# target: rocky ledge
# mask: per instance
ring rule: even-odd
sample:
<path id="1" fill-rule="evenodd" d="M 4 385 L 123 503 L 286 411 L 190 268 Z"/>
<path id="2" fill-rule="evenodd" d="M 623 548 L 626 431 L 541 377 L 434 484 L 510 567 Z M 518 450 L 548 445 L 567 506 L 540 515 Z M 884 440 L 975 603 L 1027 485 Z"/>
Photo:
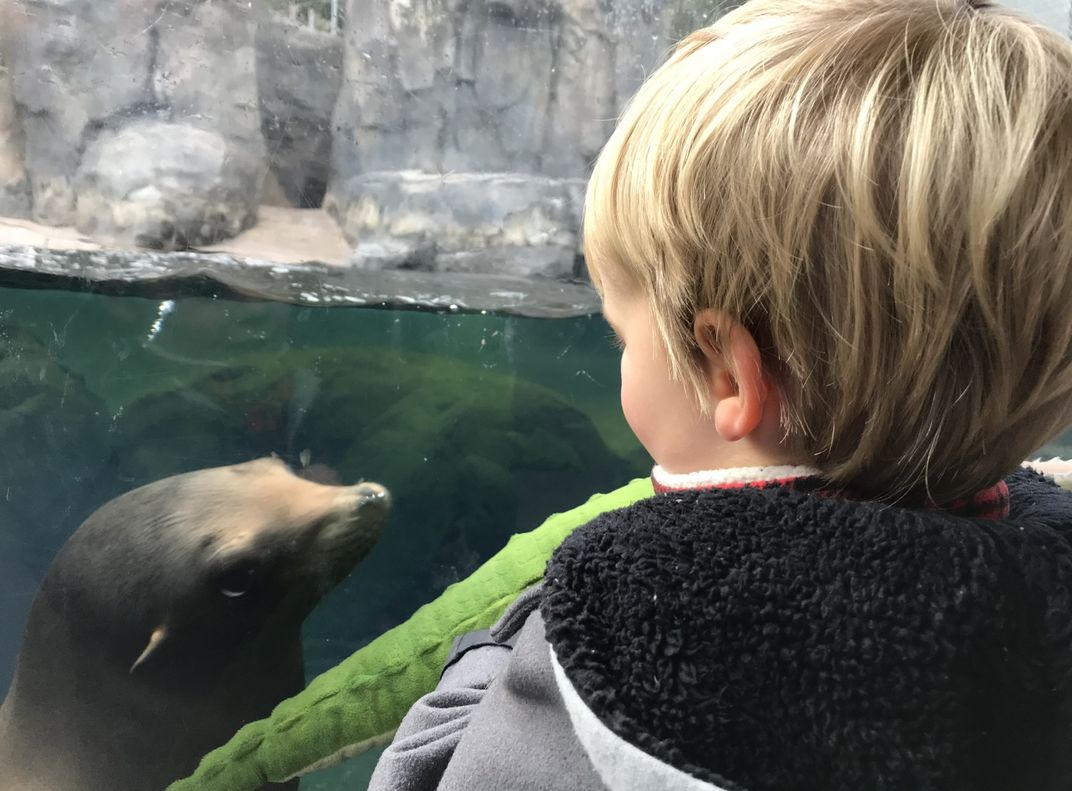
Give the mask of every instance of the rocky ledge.
<path id="1" fill-rule="evenodd" d="M 314 262 L 287 264 L 259 258 L 210 253 L 56 249 L 0 244 L 0 287 L 46 288 L 53 287 L 109 294 L 164 299 L 188 296 L 214 296 L 236 299 L 268 300 L 315 307 L 357 306 L 465 312 L 494 312 L 538 318 L 566 318 L 591 314 L 599 310 L 598 297 L 588 284 L 576 281 L 459 272 L 369 271 Z"/>

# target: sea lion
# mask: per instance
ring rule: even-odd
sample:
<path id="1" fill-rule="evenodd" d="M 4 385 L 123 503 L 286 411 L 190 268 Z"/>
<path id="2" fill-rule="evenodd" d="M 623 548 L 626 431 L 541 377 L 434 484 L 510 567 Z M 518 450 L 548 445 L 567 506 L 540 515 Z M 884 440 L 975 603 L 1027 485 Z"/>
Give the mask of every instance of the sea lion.
<path id="1" fill-rule="evenodd" d="M 194 770 L 200 757 L 229 738 L 244 723 L 266 716 L 278 702 L 304 688 L 301 623 L 325 594 L 346 575 L 376 542 L 391 504 L 386 489 L 370 482 L 347 487 L 327 486 L 295 476 L 280 460 L 265 460 L 177 475 L 137 489 L 107 503 L 88 518 L 57 554 L 34 600 L 10 691 L 0 710 L 0 791 L 158 791 Z"/>

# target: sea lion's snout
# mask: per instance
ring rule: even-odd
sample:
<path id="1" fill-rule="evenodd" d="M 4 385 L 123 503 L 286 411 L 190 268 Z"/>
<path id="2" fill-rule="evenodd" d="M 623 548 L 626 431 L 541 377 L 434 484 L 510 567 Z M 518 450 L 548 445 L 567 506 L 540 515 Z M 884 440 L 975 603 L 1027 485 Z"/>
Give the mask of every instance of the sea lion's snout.
<path id="1" fill-rule="evenodd" d="M 392 503 L 389 491 L 381 485 L 373 483 L 361 483 L 354 487 L 358 498 L 357 509 L 367 508 L 380 510 L 386 515 L 390 511 Z"/>
<path id="2" fill-rule="evenodd" d="M 351 540 L 374 541 L 378 536 L 391 509 L 391 498 L 387 488 L 377 483 L 363 482 L 349 487 L 341 487 L 336 499 L 336 508 L 334 518 L 325 521 L 320 534 L 320 543 L 329 545 L 350 543 Z"/>
<path id="3" fill-rule="evenodd" d="M 390 513 L 392 501 L 388 490 L 380 484 L 368 482 L 363 482 L 352 486 L 344 487 L 338 487 L 339 491 L 335 501 L 337 515 L 347 520 L 368 518 L 369 519 L 383 519 Z"/>

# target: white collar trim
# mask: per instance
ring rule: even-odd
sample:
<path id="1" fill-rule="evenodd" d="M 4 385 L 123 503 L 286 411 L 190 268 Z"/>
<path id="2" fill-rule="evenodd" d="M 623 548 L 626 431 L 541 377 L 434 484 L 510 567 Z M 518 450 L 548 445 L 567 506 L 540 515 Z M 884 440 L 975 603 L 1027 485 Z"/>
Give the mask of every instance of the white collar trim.
<path id="1" fill-rule="evenodd" d="M 682 474 L 667 473 L 661 466 L 655 465 L 652 474 L 653 480 L 660 486 L 673 490 L 683 490 L 791 479 L 818 475 L 820 471 L 809 466 L 793 465 L 746 467 L 706 470 Z"/>

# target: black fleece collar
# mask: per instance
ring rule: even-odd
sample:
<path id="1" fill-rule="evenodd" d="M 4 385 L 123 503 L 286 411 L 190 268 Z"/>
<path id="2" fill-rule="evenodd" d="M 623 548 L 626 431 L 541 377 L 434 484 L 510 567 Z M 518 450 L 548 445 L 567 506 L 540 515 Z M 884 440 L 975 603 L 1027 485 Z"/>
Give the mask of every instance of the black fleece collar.
<path id="1" fill-rule="evenodd" d="M 667 493 L 600 517 L 571 534 L 549 562 L 541 609 L 555 654 L 573 686 L 605 725 L 649 754 L 714 784 L 753 791 L 900 789 L 1065 791 L 1072 786 L 1072 546 L 1072 497 L 1034 473 L 1010 475 L 1012 511 L 1006 520 L 986 521 L 945 513 L 850 501 L 784 487 Z"/>

